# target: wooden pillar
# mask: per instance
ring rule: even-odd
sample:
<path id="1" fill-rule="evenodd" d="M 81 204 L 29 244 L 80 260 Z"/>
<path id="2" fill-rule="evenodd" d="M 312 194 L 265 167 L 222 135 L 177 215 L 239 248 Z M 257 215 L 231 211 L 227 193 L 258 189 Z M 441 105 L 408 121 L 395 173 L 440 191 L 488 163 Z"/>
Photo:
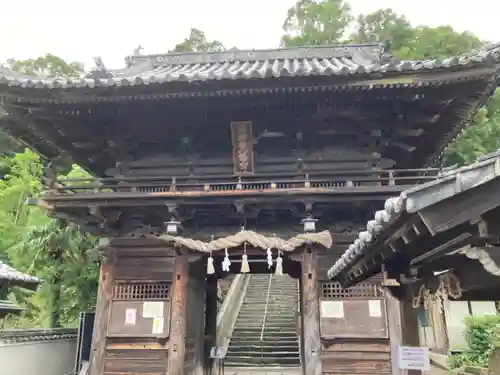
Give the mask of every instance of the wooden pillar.
<path id="1" fill-rule="evenodd" d="M 172 286 L 172 303 L 170 333 L 168 363 L 168 375 L 184 375 L 185 346 L 186 332 L 186 317 L 188 290 L 189 264 L 186 252 L 180 252 L 176 248 Z"/>
<path id="2" fill-rule="evenodd" d="M 387 311 L 389 335 L 390 342 L 391 358 L 391 369 L 392 367 L 391 375 L 404 375 L 404 370 L 399 369 L 398 354 L 398 347 L 403 344 L 403 336 L 401 322 L 401 312 L 400 303 L 391 293 L 388 289 L 386 289 L 385 296 Z"/>
<path id="3" fill-rule="evenodd" d="M 205 366 L 204 365 L 204 336 L 205 314 L 204 305 L 205 307 L 206 282 L 204 266 L 203 262 L 198 260 L 195 275 L 193 275 L 196 279 L 195 308 L 194 312 L 196 317 L 195 354 L 196 358 L 195 373 L 194 375 L 203 375 Z"/>
<path id="4" fill-rule="evenodd" d="M 216 344 L 217 326 L 217 302 L 218 280 L 216 275 L 207 275 L 205 302 L 205 338 L 204 353 L 205 373 L 210 374 L 212 367 L 212 361 L 210 357 L 210 350 Z"/>
<path id="5" fill-rule="evenodd" d="M 314 250 L 313 245 L 306 245 L 301 265 L 301 286 L 302 306 L 301 310 L 302 314 L 302 334 L 303 356 L 303 370 L 306 375 L 322 375 L 321 348 L 319 314 L 319 300 L 317 270 L 317 257 Z"/>
<path id="6" fill-rule="evenodd" d="M 412 300 L 408 299 L 401 302 L 401 313 L 402 327 L 403 345 L 408 346 L 420 346 L 419 333 L 419 324 L 416 309 L 412 305 Z M 417 370 L 408 370 L 407 375 L 419 375 L 421 372 Z"/>
<path id="7" fill-rule="evenodd" d="M 92 344 L 89 367 L 89 375 L 102 375 L 104 370 L 104 359 L 106 347 L 106 338 L 108 323 L 108 317 L 110 305 L 113 293 L 113 288 L 114 284 L 113 277 L 113 269 L 114 257 L 110 253 L 109 256 L 103 256 L 101 260 L 99 284 L 95 314 L 95 318 L 93 331 Z"/>

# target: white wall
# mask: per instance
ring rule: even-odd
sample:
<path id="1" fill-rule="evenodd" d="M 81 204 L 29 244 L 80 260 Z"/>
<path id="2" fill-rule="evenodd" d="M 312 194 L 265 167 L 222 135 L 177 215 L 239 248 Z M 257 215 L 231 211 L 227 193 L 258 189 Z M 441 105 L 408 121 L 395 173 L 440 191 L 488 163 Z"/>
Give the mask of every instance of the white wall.
<path id="1" fill-rule="evenodd" d="M 76 339 L 63 339 L 56 340 L 33 342 L 0 344 L 0 375 L 64 375 L 73 374 L 76 354 Z"/>

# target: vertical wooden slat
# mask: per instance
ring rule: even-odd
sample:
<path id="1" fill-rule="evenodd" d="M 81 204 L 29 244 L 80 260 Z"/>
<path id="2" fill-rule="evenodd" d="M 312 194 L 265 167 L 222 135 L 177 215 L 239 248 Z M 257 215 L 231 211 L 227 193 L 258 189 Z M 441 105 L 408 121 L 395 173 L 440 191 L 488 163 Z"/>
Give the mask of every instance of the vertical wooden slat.
<path id="1" fill-rule="evenodd" d="M 108 323 L 108 315 L 113 292 L 113 269 L 114 257 L 110 256 L 104 256 L 101 261 L 99 283 L 96 310 L 92 342 L 92 347 L 89 368 L 89 375 L 102 375 L 104 364 L 104 360 L 106 341 L 106 335 Z"/>
<path id="2" fill-rule="evenodd" d="M 172 303 L 171 322 L 169 348 L 168 365 L 168 375 L 184 375 L 185 342 L 186 334 L 186 317 L 188 289 L 189 267 L 187 255 L 185 252 L 178 252 L 175 257 L 173 278 L 172 285 Z"/>
<path id="3" fill-rule="evenodd" d="M 301 289 L 303 306 L 302 307 L 302 344 L 304 349 L 303 364 L 304 374 L 311 375 L 321 375 L 322 371 L 319 311 L 318 281 L 317 274 L 317 257 L 311 244 L 306 246 L 301 266 Z"/>
<path id="4" fill-rule="evenodd" d="M 398 347 L 403 344 L 402 330 L 401 321 L 401 315 L 400 302 L 387 290 L 385 294 L 387 313 L 388 324 L 389 332 L 390 346 L 391 356 L 391 366 L 393 375 L 404 375 L 404 370 L 399 369 L 398 352 Z"/>

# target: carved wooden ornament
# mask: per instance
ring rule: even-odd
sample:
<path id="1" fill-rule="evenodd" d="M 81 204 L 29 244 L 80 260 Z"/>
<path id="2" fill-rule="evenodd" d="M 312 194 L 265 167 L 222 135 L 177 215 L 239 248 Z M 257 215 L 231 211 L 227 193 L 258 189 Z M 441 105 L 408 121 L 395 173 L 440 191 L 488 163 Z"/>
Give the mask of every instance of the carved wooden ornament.
<path id="1" fill-rule="evenodd" d="M 239 175 L 254 174 L 254 160 L 252 128 L 252 121 L 239 121 L 237 122 L 231 122 L 231 130 L 233 150 L 234 175 Z"/>

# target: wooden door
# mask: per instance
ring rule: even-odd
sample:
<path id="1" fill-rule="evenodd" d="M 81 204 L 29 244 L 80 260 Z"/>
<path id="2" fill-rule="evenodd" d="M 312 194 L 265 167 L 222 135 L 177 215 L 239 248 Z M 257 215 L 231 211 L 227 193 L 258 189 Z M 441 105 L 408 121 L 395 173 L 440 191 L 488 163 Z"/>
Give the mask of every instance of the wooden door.
<path id="1" fill-rule="evenodd" d="M 379 285 L 371 283 L 363 283 L 348 289 L 342 289 L 339 283 L 333 282 L 323 282 L 320 286 L 320 332 L 322 343 L 323 374 L 385 374 L 389 375 L 391 370 L 390 359 L 389 333 L 387 321 L 387 314 L 383 290 Z"/>

